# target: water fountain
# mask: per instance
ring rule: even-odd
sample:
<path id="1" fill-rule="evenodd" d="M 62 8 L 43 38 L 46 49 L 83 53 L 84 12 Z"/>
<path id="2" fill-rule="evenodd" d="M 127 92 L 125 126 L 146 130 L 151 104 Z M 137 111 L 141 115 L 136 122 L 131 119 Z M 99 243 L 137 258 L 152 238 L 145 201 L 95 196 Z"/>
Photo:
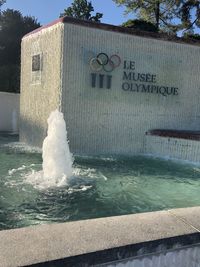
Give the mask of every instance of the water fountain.
<path id="1" fill-rule="evenodd" d="M 48 120 L 48 131 L 43 143 L 43 152 L 20 150 L 20 143 L 10 143 L 9 146 L 5 146 L 5 137 L 2 145 L 0 137 L 0 197 L 1 195 L 0 207 L 3 211 L 0 215 L 0 229 L 6 229 L 50 222 L 60 222 L 134 213 L 166 209 L 166 208 L 181 207 L 199 205 L 200 201 L 200 185 L 199 176 L 200 170 L 199 166 L 175 163 L 177 162 L 142 157 L 144 156 L 127 158 L 123 157 L 118 158 L 108 157 L 86 157 L 75 155 L 75 160 L 70 152 L 67 137 L 66 125 L 62 113 L 57 110 L 50 113 Z"/>
<path id="2" fill-rule="evenodd" d="M 29 172 L 25 174 L 23 178 L 26 183 L 30 184 L 36 188 L 42 190 L 55 187 L 66 186 L 69 180 L 73 173 L 73 167 L 72 169 L 73 161 L 73 155 L 70 153 L 68 140 L 67 137 L 66 124 L 62 113 L 57 110 L 51 112 L 47 121 L 48 126 L 47 135 L 43 142 L 42 153 L 42 170 L 34 170 L 34 164 L 32 164 L 27 167 L 24 165 L 16 169 L 9 170 L 9 174 L 11 175 L 20 171 L 29 169 Z"/>
<path id="3" fill-rule="evenodd" d="M 43 151 L 42 155 L 43 161 L 43 173 L 44 179 L 48 180 L 52 185 L 61 185 L 67 181 L 65 180 L 72 175 L 72 170 L 73 158 L 70 152 L 67 137 L 66 125 L 62 113 L 55 109 L 50 115 L 48 119 L 48 132 L 46 137 L 43 143 Z"/>
<path id="4" fill-rule="evenodd" d="M 86 252 L 81 247 L 81 254 L 87 255 L 90 247 L 92 252 L 92 262 L 94 258 L 94 247 L 100 255 L 97 259 L 101 258 L 102 246 L 104 255 L 112 241 L 114 246 L 108 250 L 110 260 L 112 248 L 115 261 L 116 249 L 120 248 L 123 254 L 128 247 L 137 240 L 138 257 L 134 259 L 136 255 L 132 246 L 130 250 L 134 252 L 130 265 L 145 266 L 152 261 L 154 265 L 163 266 L 164 261 L 174 262 L 175 257 L 180 260 L 182 254 L 187 255 L 188 262 L 191 255 L 199 258 L 199 247 L 190 247 L 185 251 L 186 244 L 175 240 L 171 243 L 170 252 L 166 255 L 165 239 L 161 238 L 163 243 L 154 236 L 159 247 L 154 247 L 156 255 L 152 257 L 152 242 L 146 239 L 153 228 L 158 226 L 157 222 L 158 216 L 163 226 L 159 225 L 158 238 L 161 234 L 166 232 L 166 225 L 169 229 L 166 235 L 169 241 L 169 230 L 174 238 L 174 228 L 179 229 L 179 225 L 183 223 L 182 219 L 174 225 L 175 220 L 169 211 L 165 211 L 143 215 L 121 216 L 96 220 L 89 220 L 79 221 L 83 219 L 103 217 L 163 209 L 185 205 L 189 206 L 200 204 L 200 183 L 199 179 L 200 167 L 192 165 L 183 165 L 173 162 L 141 157 L 123 158 L 116 159 L 112 158 L 103 158 L 75 157 L 74 164 L 67 139 L 66 125 L 61 112 L 54 110 L 48 118 L 48 129 L 47 136 L 44 140 L 42 158 L 40 153 L 27 153 L 13 150 L 12 146 L 6 147 L 0 145 L 0 157 L 4 162 L 0 162 L 0 216 L 0 229 L 16 228 L 36 224 L 79 220 L 70 224 L 55 224 L 50 226 L 28 227 L 17 234 L 16 230 L 12 231 L 2 231 L 2 241 L 6 234 L 6 245 L 0 246 L 0 251 L 4 251 L 3 258 L 12 263 L 16 258 L 25 259 L 27 267 L 27 259 L 32 264 L 35 259 L 42 262 L 47 260 L 46 255 L 51 255 L 55 247 L 65 254 L 56 254 L 56 260 L 67 260 L 66 243 L 71 250 L 70 242 L 73 238 L 73 245 L 77 251 L 75 244 L 79 245 L 81 237 L 88 246 Z M 7 160 L 11 165 L 15 164 L 15 168 L 7 172 Z M 70 185 L 68 181 L 71 176 L 79 182 Z M 145 249 L 151 252 L 149 257 L 140 253 Z M 185 227 L 181 228 L 182 234 L 186 234 Z M 137 235 L 143 237 L 139 244 Z M 16 257 L 10 257 L 8 251 L 12 253 Z M 54 258 L 49 257 L 47 262 L 51 262 Z M 177 245 L 184 249 L 180 252 Z M 89 179 L 91 184 L 85 187 Z M 41 235 L 42 229 L 42 239 L 36 237 Z M 80 261 L 76 254 L 76 262 Z M 37 242 L 29 241 L 36 238 Z M 83 185 L 79 183 L 82 177 Z M 134 232 L 137 228 L 136 239 Z M 181 258 L 186 262 L 185 256 Z M 177 266 L 183 266 L 182 262 Z M 163 251 L 159 250 L 162 245 Z M 94 240 L 93 236 L 99 238 Z"/>

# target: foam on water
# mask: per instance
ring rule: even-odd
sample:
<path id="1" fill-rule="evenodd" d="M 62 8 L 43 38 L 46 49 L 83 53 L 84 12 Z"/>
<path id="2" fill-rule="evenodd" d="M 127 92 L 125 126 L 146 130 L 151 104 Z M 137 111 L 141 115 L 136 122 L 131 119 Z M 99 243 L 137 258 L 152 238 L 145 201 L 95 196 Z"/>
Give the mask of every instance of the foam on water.
<path id="1" fill-rule="evenodd" d="M 89 168 L 85 169 L 81 168 L 74 168 L 73 171 L 73 176 L 76 177 L 83 177 L 87 178 L 86 177 L 90 179 L 90 178 L 93 179 L 102 179 L 106 181 L 107 181 L 107 177 L 100 172 L 93 168 Z"/>
<path id="2" fill-rule="evenodd" d="M 10 176 L 17 172 L 27 169 L 28 167 L 24 165 L 23 165 L 20 167 L 15 169 L 15 168 L 8 171 L 8 173 Z M 34 164 L 31 164 L 30 167 L 34 166 Z"/>
<path id="3" fill-rule="evenodd" d="M 68 190 L 70 193 L 78 191 L 85 191 L 91 188 L 93 186 L 89 185 L 88 187 L 88 183 L 97 179 L 107 181 L 107 177 L 100 172 L 95 169 L 87 168 L 86 169 L 82 168 L 73 168 L 72 175 L 71 177 L 67 177 L 64 175 L 59 179 L 45 178 L 42 170 L 37 172 L 34 168 L 35 166 L 36 165 L 32 164 L 29 166 L 23 166 L 17 169 L 15 169 L 9 170 L 9 175 L 12 176 L 16 174 L 18 172 L 26 183 L 30 184 L 35 188 L 40 190 L 44 190 L 48 188 L 54 187 L 58 187 L 67 185 L 69 186 Z M 26 172 L 21 172 L 24 171 Z"/>
<path id="4" fill-rule="evenodd" d="M 43 171 L 35 171 L 33 168 L 29 173 L 24 175 L 25 181 L 30 184 L 37 189 L 41 190 L 53 187 L 57 187 L 61 186 L 66 185 L 67 181 L 67 177 L 64 175 L 59 178 L 59 180 L 57 177 L 57 179 L 50 177 L 45 178 L 44 173 Z"/>
<path id="5" fill-rule="evenodd" d="M 33 147 L 21 142 L 12 142 L 4 144 L 3 143 L 2 147 L 12 149 L 14 152 L 15 150 L 19 152 L 36 153 L 42 153 L 42 149 L 37 147 Z"/>

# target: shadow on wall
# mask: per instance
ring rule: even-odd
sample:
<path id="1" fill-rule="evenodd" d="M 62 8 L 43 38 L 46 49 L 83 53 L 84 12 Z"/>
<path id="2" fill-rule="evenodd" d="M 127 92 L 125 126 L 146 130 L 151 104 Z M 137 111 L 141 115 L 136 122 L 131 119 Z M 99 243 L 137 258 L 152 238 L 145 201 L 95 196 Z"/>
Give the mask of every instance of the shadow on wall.
<path id="1" fill-rule="evenodd" d="M 18 133 L 19 127 L 18 128 L 19 116 L 19 107 L 20 95 L 18 94 L 10 93 L 0 92 L 0 131 L 5 132 L 5 131 L 8 132 Z"/>
<path id="2" fill-rule="evenodd" d="M 35 121 L 31 121 L 30 119 L 26 118 L 22 115 L 20 115 L 19 137 L 20 142 L 22 142 L 35 147 L 42 147 L 43 141 L 47 134 L 47 125 L 45 128 L 39 123 Z"/>

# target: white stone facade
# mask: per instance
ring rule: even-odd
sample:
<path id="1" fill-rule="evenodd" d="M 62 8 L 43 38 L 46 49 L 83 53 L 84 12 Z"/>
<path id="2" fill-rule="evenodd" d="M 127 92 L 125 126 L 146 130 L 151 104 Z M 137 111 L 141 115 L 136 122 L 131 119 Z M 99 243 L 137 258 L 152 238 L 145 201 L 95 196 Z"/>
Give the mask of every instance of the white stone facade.
<path id="1" fill-rule="evenodd" d="M 99 27 L 91 23 L 78 24 L 74 21 L 59 22 L 55 25 L 32 34 L 24 38 L 22 42 L 22 78 L 21 111 L 22 125 L 20 131 L 20 140 L 40 147 L 46 132 L 46 121 L 50 112 L 56 108 L 60 108 L 64 115 L 66 122 L 71 152 L 81 154 L 124 154 L 132 155 L 145 152 L 145 133 L 150 129 L 199 130 L 200 92 L 200 47 L 192 45 L 136 36 L 132 34 L 124 33 L 105 26 Z M 100 71 L 96 73 L 90 66 L 91 58 L 96 58 L 99 53 L 105 53 L 109 56 L 118 54 L 122 63 L 111 72 Z M 33 85 L 33 72 L 31 68 L 31 60 L 35 42 L 40 49 L 36 52 L 42 55 L 42 69 L 39 78 L 41 82 Z M 96 75 L 95 88 L 91 80 L 92 74 Z M 110 86 L 108 86 L 108 76 L 112 76 Z M 139 78 L 139 82 L 133 80 Z"/>
<path id="2" fill-rule="evenodd" d="M 46 135 L 47 125 L 47 119 L 51 111 L 52 111 L 59 107 L 60 103 L 61 85 L 61 76 L 62 44 L 63 42 L 61 33 L 64 27 L 63 23 L 57 23 L 56 25 L 27 36 L 22 42 L 21 71 L 21 83 L 20 106 L 20 140 L 30 145 L 41 147 L 43 140 Z M 39 71 L 32 72 L 32 57 L 36 55 L 40 55 L 41 65 Z"/>

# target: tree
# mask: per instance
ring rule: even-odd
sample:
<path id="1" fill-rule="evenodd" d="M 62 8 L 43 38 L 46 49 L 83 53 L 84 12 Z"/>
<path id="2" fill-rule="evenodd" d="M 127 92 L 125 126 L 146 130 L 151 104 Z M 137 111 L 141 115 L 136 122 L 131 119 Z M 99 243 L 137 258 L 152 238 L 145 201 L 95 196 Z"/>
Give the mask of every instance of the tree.
<path id="1" fill-rule="evenodd" d="M 1 11 L 1 6 L 7 1 L 5 0 L 0 0 L 0 13 Z"/>
<path id="2" fill-rule="evenodd" d="M 194 34 L 189 32 L 185 32 L 183 36 L 183 39 L 190 40 L 198 42 L 200 42 L 200 35 L 198 34 Z"/>
<path id="3" fill-rule="evenodd" d="M 198 0 L 189 0 L 187 1 L 181 1 L 183 2 L 179 12 L 180 14 L 181 19 L 182 23 L 182 29 L 185 29 L 184 32 L 187 31 L 191 32 L 192 31 L 193 31 L 194 26 L 199 27 L 200 27 L 200 1 Z"/>
<path id="4" fill-rule="evenodd" d="M 1 12 L 0 17 L 0 82 L 1 86 L 0 90 L 13 91 L 19 91 L 19 81 L 20 69 L 21 47 L 21 40 L 24 35 L 29 32 L 41 26 L 40 25 L 35 18 L 27 16 L 23 17 L 21 13 L 18 11 L 10 9 Z"/>
<path id="5" fill-rule="evenodd" d="M 138 30 L 152 32 L 158 32 L 158 29 L 157 28 L 153 23 L 142 20 L 134 19 L 136 20 L 129 20 L 121 25 L 124 27 L 131 28 Z"/>
<path id="6" fill-rule="evenodd" d="M 195 24 L 198 25 L 199 23 L 199 17 L 200 13 L 199 6 L 199 0 L 112 0 L 119 5 L 124 5 L 126 8 L 126 13 L 133 12 L 140 19 L 153 23 L 157 29 L 160 29 L 175 32 Z M 192 13 L 196 8 L 196 16 L 193 22 L 192 20 Z"/>
<path id="7" fill-rule="evenodd" d="M 71 6 L 64 10 L 64 13 L 61 13 L 59 17 L 68 16 L 75 18 L 92 21 L 99 22 L 100 22 L 100 20 L 103 16 L 103 14 L 101 13 L 96 13 L 93 17 L 91 13 L 92 11 L 93 13 L 94 9 L 91 3 L 86 0 L 74 0 L 74 1 L 71 5 Z"/>

